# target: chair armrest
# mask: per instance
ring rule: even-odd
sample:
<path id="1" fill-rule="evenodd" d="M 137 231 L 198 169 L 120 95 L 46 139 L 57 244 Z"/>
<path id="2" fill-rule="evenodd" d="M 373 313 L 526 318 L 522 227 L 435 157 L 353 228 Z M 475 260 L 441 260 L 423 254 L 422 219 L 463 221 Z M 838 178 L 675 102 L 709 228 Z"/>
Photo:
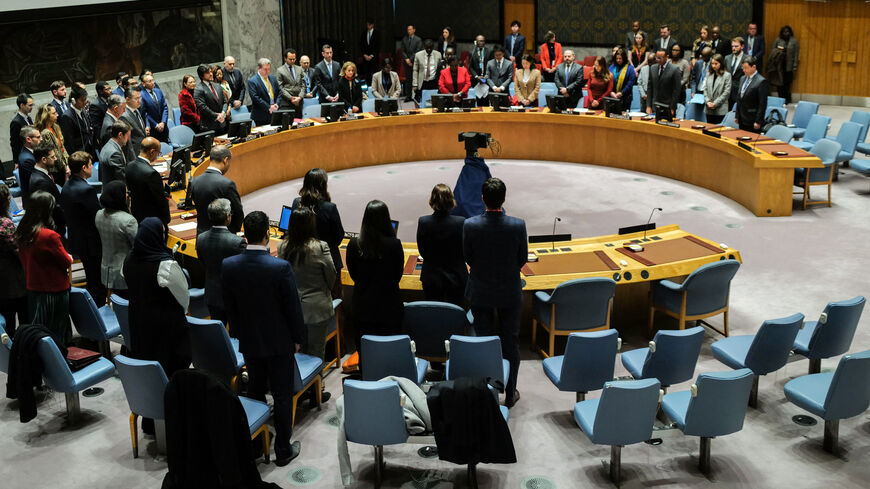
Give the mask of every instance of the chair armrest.
<path id="1" fill-rule="evenodd" d="M 549 302 L 551 298 L 551 295 L 546 293 L 542 291 L 539 291 L 535 292 L 534 297 L 542 302 L 546 303 L 550 303 Z"/>
<path id="2" fill-rule="evenodd" d="M 649 351 L 650 353 L 654 353 L 656 350 L 656 345 L 655 341 L 650 341 L 648 345 L 649 347 Z"/>
<path id="3" fill-rule="evenodd" d="M 622 339 L 623 338 L 619 337 L 617 339 L 617 351 L 621 351 L 622 345 Z"/>
<path id="4" fill-rule="evenodd" d="M 680 291 L 681 290 L 683 286 L 682 284 L 678 284 L 672 281 L 665 279 L 658 282 L 659 284 L 660 285 L 670 290 L 676 291 Z"/>
<path id="5" fill-rule="evenodd" d="M 698 393 L 698 387 L 696 384 L 692 384 L 690 387 L 691 397 L 697 397 Z"/>

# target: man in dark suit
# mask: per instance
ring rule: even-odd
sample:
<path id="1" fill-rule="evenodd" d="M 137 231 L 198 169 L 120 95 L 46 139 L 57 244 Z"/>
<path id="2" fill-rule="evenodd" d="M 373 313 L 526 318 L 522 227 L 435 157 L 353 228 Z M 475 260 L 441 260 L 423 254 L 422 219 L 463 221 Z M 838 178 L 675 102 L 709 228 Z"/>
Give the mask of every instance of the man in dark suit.
<path id="1" fill-rule="evenodd" d="M 30 177 L 29 186 L 28 203 L 30 197 L 34 192 L 41 191 L 51 194 L 55 199 L 56 204 L 52 214 L 55 225 L 54 230 L 63 237 L 66 232 L 66 220 L 62 207 L 59 205 L 60 201 L 60 192 L 51 174 L 56 164 L 57 158 L 55 151 L 51 145 L 45 142 L 41 142 L 33 151 L 33 156 L 36 162 L 32 175 Z"/>
<path id="2" fill-rule="evenodd" d="M 110 85 L 104 81 L 100 81 L 96 83 L 96 91 L 97 95 L 88 107 L 88 118 L 93 140 L 93 146 L 97 155 L 102 145 L 100 137 L 101 136 L 102 124 L 106 114 L 108 106 L 108 97 L 112 94 Z"/>
<path id="3" fill-rule="evenodd" d="M 333 61 L 333 49 L 329 44 L 322 46 L 322 52 L 323 60 L 315 66 L 314 73 L 314 83 L 320 99 L 321 103 L 332 102 L 337 102 L 339 98 L 338 91 L 338 82 L 341 66 L 338 62 Z"/>
<path id="4" fill-rule="evenodd" d="M 37 145 L 41 144 L 41 133 L 34 126 L 28 125 L 22 128 L 19 133 L 18 138 L 22 143 L 22 148 L 18 156 L 19 178 L 19 185 L 21 188 L 22 202 L 24 207 L 26 208 L 29 195 L 29 184 L 30 178 L 34 170 L 36 162 L 33 151 Z"/>
<path id="5" fill-rule="evenodd" d="M 69 103 L 65 101 L 67 94 L 67 88 L 64 82 L 59 80 L 51 83 L 50 90 L 53 98 L 50 103 L 55 109 L 58 115 L 65 113 L 70 107 Z"/>
<path id="6" fill-rule="evenodd" d="M 660 28 L 660 38 L 657 39 L 651 42 L 651 46 L 656 52 L 660 49 L 664 49 L 666 53 L 670 54 L 672 49 L 675 44 L 678 44 L 677 40 L 671 36 L 671 32 L 668 25 L 662 25 Z"/>
<path id="7" fill-rule="evenodd" d="M 482 197 L 487 209 L 483 215 L 472 217 L 466 220 L 463 229 L 463 246 L 465 261 L 470 267 L 470 275 L 467 292 L 474 318 L 474 326 L 478 337 L 495 334 L 494 314 L 497 310 L 500 326 L 498 333 L 501 339 L 503 355 L 510 363 L 510 372 L 505 390 L 505 405 L 512 407 L 520 397 L 516 387 L 520 360 L 518 340 L 522 302 L 522 290 L 520 270 L 527 260 L 528 248 L 526 226 L 524 220 L 506 215 L 502 207 L 507 189 L 499 178 L 490 178 L 482 185 Z"/>
<path id="8" fill-rule="evenodd" d="M 731 52 L 730 40 L 721 36 L 721 31 L 720 26 L 712 26 L 711 33 L 711 46 L 714 54 L 719 54 L 725 57 Z"/>
<path id="9" fill-rule="evenodd" d="M 508 93 L 510 84 L 513 80 L 514 64 L 507 59 L 504 47 L 498 46 L 494 50 L 494 58 L 487 63 L 485 72 L 486 82 L 488 85 L 491 93 Z M 489 105 L 487 99 L 485 105 Z"/>
<path id="10" fill-rule="evenodd" d="M 123 97 L 126 86 L 126 81 L 129 76 L 126 72 L 119 72 L 116 77 L 116 82 L 117 86 L 112 89 L 111 93 L 118 95 Z"/>
<path id="11" fill-rule="evenodd" d="M 156 87 L 153 75 L 146 74 L 141 77 L 142 86 L 140 90 L 141 100 L 140 113 L 144 115 L 146 127 L 150 128 L 149 134 L 162 142 L 168 142 L 168 130 L 167 123 L 169 115 L 168 107 L 163 93 L 160 88 Z"/>
<path id="12" fill-rule="evenodd" d="M 486 65 L 493 57 L 493 52 L 485 46 L 486 41 L 484 35 L 478 35 L 475 39 L 475 44 L 471 52 L 468 64 L 468 71 L 471 78 L 471 86 L 474 87 L 486 76 Z"/>
<path id="13" fill-rule="evenodd" d="M 101 124 L 98 150 L 101 150 L 102 148 L 111 137 L 111 129 L 114 123 L 120 120 L 126 109 L 126 101 L 124 97 L 112 93 L 107 100 L 107 109 Z"/>
<path id="14" fill-rule="evenodd" d="M 526 39 L 520 32 L 521 24 L 519 20 L 513 20 L 510 26 L 511 34 L 507 35 L 505 39 L 504 46 L 508 58 L 518 69 L 522 69 L 521 59 L 525 50 Z"/>
<path id="15" fill-rule="evenodd" d="M 107 296 L 106 288 L 102 285 L 101 272 L 102 244 L 95 222 L 95 217 L 101 206 L 98 200 L 96 187 L 90 185 L 87 181 L 93 170 L 91 155 L 83 151 L 76 151 L 68 158 L 68 164 L 71 174 L 69 180 L 62 188 L 59 204 L 68 222 L 68 235 L 69 251 L 81 259 L 87 281 L 87 289 L 98 307 L 104 304 Z"/>
<path id="16" fill-rule="evenodd" d="M 126 89 L 125 95 L 126 99 L 126 108 L 121 118 L 131 126 L 131 137 L 124 149 L 128 161 L 132 161 L 140 153 L 142 140 L 149 135 L 149 129 L 146 125 L 139 109 L 141 104 L 141 92 L 139 88 L 135 86 Z"/>
<path id="17" fill-rule="evenodd" d="M 197 231 L 198 235 L 210 229 L 212 225 L 208 217 L 208 207 L 215 199 L 224 198 L 230 200 L 232 221 L 228 225 L 228 230 L 234 233 L 241 231 L 242 217 L 244 213 L 239 194 L 235 183 L 224 175 L 229 171 L 232 154 L 229 149 L 224 146 L 216 146 L 211 149 L 209 167 L 202 174 L 191 181 L 189 192 L 197 211 Z"/>
<path id="18" fill-rule="evenodd" d="M 207 65 L 202 64 L 197 68 L 197 72 L 200 79 L 200 84 L 195 87 L 194 94 L 194 98 L 197 109 L 200 114 L 200 126 L 203 132 L 211 130 L 215 131 L 215 135 L 221 135 L 226 133 L 226 114 L 228 105 L 223 92 L 222 88 L 213 83 L 213 74 Z"/>
<path id="19" fill-rule="evenodd" d="M 736 115 L 735 120 L 740 129 L 753 132 L 760 133 L 765 117 L 769 87 L 768 81 L 758 72 L 754 56 L 748 56 L 743 61 L 744 78 L 739 82 L 740 88 L 738 94 Z"/>
<path id="20" fill-rule="evenodd" d="M 567 107 L 572 108 L 576 107 L 582 95 L 582 90 L 586 83 L 583 73 L 583 67 L 575 63 L 575 55 L 573 50 L 568 49 L 563 52 L 563 62 L 557 67 L 555 75 L 555 81 L 559 94 L 565 96 L 567 100 Z"/>
<path id="21" fill-rule="evenodd" d="M 766 52 L 766 46 L 763 34 L 758 33 L 758 27 L 756 23 L 749 23 L 747 30 L 747 35 L 744 49 L 746 54 L 755 58 L 758 71 L 763 71 L 763 59 Z"/>
<path id="22" fill-rule="evenodd" d="M 404 65 L 405 80 L 403 90 L 403 94 L 405 97 L 405 101 L 410 101 L 412 89 L 412 76 L 414 60 L 416 53 L 423 50 L 423 42 L 421 38 L 415 35 L 416 31 L 414 24 L 407 25 L 407 35 L 402 38 L 401 54 Z"/>
<path id="23" fill-rule="evenodd" d="M 128 160 L 126 153 L 124 149 L 127 145 L 131 136 L 131 129 L 129 124 L 123 120 L 119 120 L 111 126 L 110 131 L 111 138 L 103 146 L 99 154 L 99 174 L 100 180 L 104 186 L 114 180 L 126 181 L 126 172 L 127 164 L 133 160 Z"/>
<path id="24" fill-rule="evenodd" d="M 230 201 L 224 198 L 217 198 L 208 205 L 208 217 L 213 227 L 199 235 L 196 240 L 196 250 L 198 258 L 203 262 L 205 270 L 205 293 L 206 301 L 211 318 L 221 320 L 226 324 L 227 318 L 224 306 L 221 279 L 221 268 L 223 260 L 228 257 L 236 255 L 245 251 L 246 244 L 243 238 L 228 230 L 228 226 L 233 218 Z"/>
<path id="25" fill-rule="evenodd" d="M 267 125 L 270 121 L 272 113 L 278 110 L 281 99 L 281 90 L 275 76 L 271 74 L 271 61 L 267 58 L 260 58 L 257 64 L 258 68 L 256 73 L 252 77 L 248 79 L 247 88 L 252 102 L 251 109 L 251 117 L 258 126 Z"/>
<path id="26" fill-rule="evenodd" d="M 143 141 L 140 155 L 126 166 L 126 181 L 130 196 L 131 206 L 131 214 L 140 222 L 148 217 L 157 217 L 168 225 L 170 218 L 168 200 L 165 194 L 162 178 L 159 174 L 151 165 L 160 155 L 160 142 L 152 137 L 146 137 Z"/>
<path id="27" fill-rule="evenodd" d="M 276 465 L 283 466 L 299 455 L 302 446 L 298 441 L 291 444 L 292 428 L 291 404 L 295 363 L 293 356 L 305 341 L 306 332 L 293 269 L 285 260 L 269 256 L 269 224 L 267 215 L 260 211 L 254 211 L 244 218 L 245 237 L 248 245 L 244 253 L 223 260 L 221 275 L 224 305 L 228 319 L 231 336 L 238 338 L 240 351 L 245 357 L 249 379 L 248 396 L 264 402 L 268 383 L 274 399 L 275 445 Z"/>
<path id="28" fill-rule="evenodd" d="M 246 90 L 244 77 L 240 71 L 235 69 L 236 60 L 231 56 L 227 56 L 224 61 L 224 78 L 229 84 L 232 91 L 229 102 L 233 108 L 238 109 L 244 102 Z"/>
<path id="29" fill-rule="evenodd" d="M 649 79 L 647 93 L 647 114 L 653 114 L 655 110 L 655 104 L 659 103 L 667 105 L 671 108 L 672 115 L 675 114 L 677 105 L 682 87 L 682 76 L 680 70 L 676 66 L 669 62 L 668 53 L 659 47 L 655 53 L 656 64 L 650 66 Z"/>
<path id="30" fill-rule="evenodd" d="M 744 53 L 744 42 L 743 38 L 738 36 L 731 40 L 731 45 L 732 53 L 725 57 L 725 68 L 731 75 L 731 93 L 729 97 L 729 108 L 733 107 L 736 102 L 743 74 L 742 65 L 744 59 L 749 56 Z"/>
<path id="31" fill-rule="evenodd" d="M 60 116 L 58 122 L 62 132 L 64 140 L 64 146 L 69 154 L 79 151 L 84 151 L 94 157 L 96 153 L 93 146 L 93 138 L 87 116 L 83 110 L 87 104 L 87 94 L 86 90 L 76 85 L 71 88 L 70 98 L 72 103 L 70 108 L 66 112 Z"/>
<path id="32" fill-rule="evenodd" d="M 703 93 L 705 80 L 707 76 L 711 58 L 713 54 L 713 49 L 709 46 L 702 49 L 700 58 L 696 60 L 691 69 L 690 88 L 693 95 L 696 93 Z"/>
<path id="33" fill-rule="evenodd" d="M 18 163 L 19 154 L 22 149 L 22 140 L 20 136 L 22 128 L 33 125 L 33 121 L 29 114 L 33 108 L 33 99 L 26 93 L 17 95 L 16 102 L 18 110 L 10 123 L 10 145 L 14 163 Z"/>
<path id="34" fill-rule="evenodd" d="M 381 45 L 380 38 L 380 31 L 375 30 L 375 22 L 373 18 L 368 18 L 366 21 L 366 31 L 361 34 L 360 39 L 360 48 L 363 58 L 359 71 L 360 78 L 363 78 L 366 82 L 367 86 L 371 86 L 372 75 L 378 71 L 378 57 Z"/>

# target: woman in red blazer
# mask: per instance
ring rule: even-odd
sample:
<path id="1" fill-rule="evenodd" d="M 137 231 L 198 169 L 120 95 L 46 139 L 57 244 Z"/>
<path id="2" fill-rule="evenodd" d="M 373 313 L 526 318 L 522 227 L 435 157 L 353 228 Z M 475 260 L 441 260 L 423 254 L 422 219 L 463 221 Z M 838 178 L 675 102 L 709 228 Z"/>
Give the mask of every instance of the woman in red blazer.
<path id="1" fill-rule="evenodd" d="M 470 88 L 470 75 L 465 67 L 459 66 L 459 62 L 458 58 L 454 56 L 449 60 L 449 67 L 444 69 L 440 72 L 439 83 L 439 93 L 446 94 L 453 94 L 454 102 L 458 103 L 467 96 L 468 91 Z"/>
<path id="2" fill-rule="evenodd" d="M 604 105 L 603 98 L 609 95 L 613 90 L 613 76 L 607 67 L 605 58 L 599 55 L 595 60 L 592 73 L 588 79 L 588 94 L 585 107 L 589 109 L 600 110 L 604 110 Z"/>
<path id="3" fill-rule="evenodd" d="M 195 132 L 199 132 L 200 116 L 196 106 L 195 101 L 193 96 L 196 85 L 195 78 L 191 75 L 184 75 L 183 80 L 183 87 L 178 96 L 179 107 L 181 114 L 179 124 L 190 127 Z"/>
<path id="4" fill-rule="evenodd" d="M 543 81 L 548 82 L 554 82 L 556 69 L 563 62 L 562 48 L 561 44 L 555 41 L 557 35 L 552 31 L 548 31 L 545 36 L 545 43 L 540 46 L 541 69 Z"/>
<path id="5" fill-rule="evenodd" d="M 70 287 L 68 270 L 72 263 L 72 258 L 64 248 L 59 234 L 51 229 L 54 224 L 51 216 L 55 205 L 55 198 L 47 192 L 37 191 L 30 196 L 29 205 L 26 213 L 14 235 L 25 274 L 28 299 L 29 315 L 33 324 L 41 324 L 51 330 L 64 345 L 69 344 L 72 337 L 71 327 L 69 319 L 69 293 Z"/>

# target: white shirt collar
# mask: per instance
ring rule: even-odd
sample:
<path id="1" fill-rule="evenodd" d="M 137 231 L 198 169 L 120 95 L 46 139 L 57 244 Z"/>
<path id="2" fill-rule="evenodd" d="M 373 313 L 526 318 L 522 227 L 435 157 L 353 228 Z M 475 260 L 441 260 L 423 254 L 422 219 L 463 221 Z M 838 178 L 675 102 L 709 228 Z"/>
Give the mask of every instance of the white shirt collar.
<path id="1" fill-rule="evenodd" d="M 35 165 L 34 168 L 35 169 L 45 174 L 50 176 L 48 170 L 37 165 Z"/>
<path id="2" fill-rule="evenodd" d="M 22 118 L 26 120 L 28 116 L 28 115 L 23 113 L 19 111 L 16 113 L 22 117 Z"/>
<path id="3" fill-rule="evenodd" d="M 77 115 L 81 116 L 81 109 L 76 108 L 74 105 L 71 105 L 71 107 L 75 112 Z"/>
<path id="4" fill-rule="evenodd" d="M 212 167 L 210 167 L 205 170 L 207 172 L 212 172 L 220 174 L 222 174 L 220 170 L 216 168 Z"/>
<path id="5" fill-rule="evenodd" d="M 247 244 L 247 250 L 252 251 L 268 251 L 266 247 L 262 245 L 253 245 L 249 244 L 248 246 Z"/>
<path id="6" fill-rule="evenodd" d="M 228 229 L 228 227 L 226 226 L 212 226 L 212 229 Z"/>

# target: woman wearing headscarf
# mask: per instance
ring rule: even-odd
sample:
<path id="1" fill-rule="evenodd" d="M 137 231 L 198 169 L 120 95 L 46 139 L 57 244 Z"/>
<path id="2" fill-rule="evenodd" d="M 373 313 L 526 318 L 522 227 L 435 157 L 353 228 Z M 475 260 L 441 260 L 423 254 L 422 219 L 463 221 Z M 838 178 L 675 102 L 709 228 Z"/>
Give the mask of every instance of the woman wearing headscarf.
<path id="1" fill-rule="evenodd" d="M 126 280 L 121 272 L 125 260 L 131 251 L 138 229 L 138 222 L 129 212 L 125 183 L 119 180 L 115 180 L 104 185 L 100 200 L 103 209 L 99 210 L 95 217 L 95 224 L 99 233 L 102 245 L 101 280 L 104 286 L 113 293 L 128 299 Z"/>

